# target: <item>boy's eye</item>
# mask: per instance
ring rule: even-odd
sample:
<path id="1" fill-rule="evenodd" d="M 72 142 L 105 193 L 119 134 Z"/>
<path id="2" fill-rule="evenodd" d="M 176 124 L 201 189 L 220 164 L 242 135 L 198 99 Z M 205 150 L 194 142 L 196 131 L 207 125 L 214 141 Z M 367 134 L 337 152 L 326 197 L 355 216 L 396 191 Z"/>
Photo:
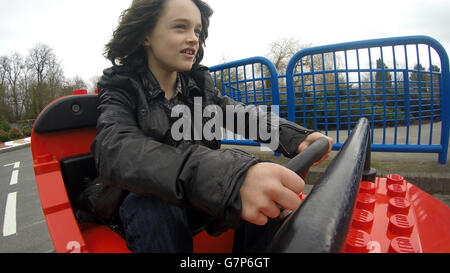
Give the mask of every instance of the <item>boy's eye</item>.
<path id="1" fill-rule="evenodd" d="M 188 29 L 188 26 L 182 24 L 174 26 L 174 28 L 178 30 L 182 30 L 184 31 Z M 200 29 L 194 29 L 194 32 L 197 37 L 200 37 L 202 33 L 202 29 L 198 28 Z"/>

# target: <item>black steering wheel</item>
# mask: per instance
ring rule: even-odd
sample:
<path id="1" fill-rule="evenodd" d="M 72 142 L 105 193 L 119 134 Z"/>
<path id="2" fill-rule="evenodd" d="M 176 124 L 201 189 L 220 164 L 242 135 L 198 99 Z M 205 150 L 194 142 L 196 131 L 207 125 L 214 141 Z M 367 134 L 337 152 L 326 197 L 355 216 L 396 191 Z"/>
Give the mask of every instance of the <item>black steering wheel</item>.
<path id="1" fill-rule="evenodd" d="M 344 246 L 361 180 L 365 167 L 365 163 L 368 159 L 370 154 L 370 142 L 369 123 L 367 119 L 363 118 L 359 122 L 337 156 L 334 159 L 322 177 L 317 183 L 299 208 L 286 218 L 267 249 L 268 253 L 339 253 Z M 286 167 L 300 175 L 310 166 L 321 158 L 329 148 L 329 142 L 325 137 L 316 141 L 289 162 Z"/>
<path id="2" fill-rule="evenodd" d="M 310 166 L 317 162 L 328 152 L 329 148 L 329 142 L 327 138 L 323 137 L 315 141 L 310 145 L 302 152 L 289 161 L 285 166 L 287 168 L 293 171 L 301 176 Z"/>

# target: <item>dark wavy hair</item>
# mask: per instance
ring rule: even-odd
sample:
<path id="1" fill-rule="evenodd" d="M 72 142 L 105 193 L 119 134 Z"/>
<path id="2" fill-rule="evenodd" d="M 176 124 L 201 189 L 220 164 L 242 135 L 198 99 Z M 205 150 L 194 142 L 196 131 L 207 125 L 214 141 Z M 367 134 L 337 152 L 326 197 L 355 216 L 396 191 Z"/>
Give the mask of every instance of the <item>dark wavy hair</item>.
<path id="1" fill-rule="evenodd" d="M 142 45 L 148 35 L 155 27 L 159 18 L 165 7 L 165 3 L 171 0 L 133 0 L 131 6 L 122 12 L 118 28 L 114 31 L 113 36 L 109 43 L 105 47 L 104 56 L 111 61 L 113 65 L 130 65 L 139 70 L 143 69 L 147 63 L 147 56 L 143 45 Z M 201 0 L 191 0 L 199 8 L 201 15 L 202 27 L 202 31 L 199 38 L 199 49 L 194 62 L 193 68 L 197 67 L 203 59 L 205 42 L 208 36 L 209 18 L 212 16 L 213 12 L 209 5 Z"/>

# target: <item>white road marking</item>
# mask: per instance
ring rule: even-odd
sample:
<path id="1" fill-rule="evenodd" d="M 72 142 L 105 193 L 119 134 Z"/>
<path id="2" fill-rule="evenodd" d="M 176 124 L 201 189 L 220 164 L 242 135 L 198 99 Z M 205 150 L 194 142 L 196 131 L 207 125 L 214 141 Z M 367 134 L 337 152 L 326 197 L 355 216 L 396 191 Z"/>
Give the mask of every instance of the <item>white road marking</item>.
<path id="1" fill-rule="evenodd" d="M 19 170 L 14 170 L 12 173 L 11 179 L 10 181 L 10 185 L 17 185 L 18 183 L 18 178 Z"/>
<path id="2" fill-rule="evenodd" d="M 10 236 L 16 234 L 16 218 L 17 196 L 17 192 L 12 193 L 8 194 L 6 206 L 5 211 L 4 221 L 3 228 L 3 236 L 5 237 Z"/>
<path id="3" fill-rule="evenodd" d="M 3 166 L 5 167 L 12 166 L 15 166 L 12 168 L 16 169 L 21 167 L 20 166 L 21 162 L 16 162 L 14 163 L 9 164 Z"/>
<path id="4" fill-rule="evenodd" d="M 5 211 L 3 226 L 3 236 L 6 237 L 16 234 L 17 230 L 16 216 L 17 200 L 17 192 L 8 193 Z M 16 162 L 11 164 L 3 165 L 6 167 L 13 166 L 14 169 L 11 176 L 10 185 L 17 185 L 18 183 L 19 170 L 21 162 Z"/>

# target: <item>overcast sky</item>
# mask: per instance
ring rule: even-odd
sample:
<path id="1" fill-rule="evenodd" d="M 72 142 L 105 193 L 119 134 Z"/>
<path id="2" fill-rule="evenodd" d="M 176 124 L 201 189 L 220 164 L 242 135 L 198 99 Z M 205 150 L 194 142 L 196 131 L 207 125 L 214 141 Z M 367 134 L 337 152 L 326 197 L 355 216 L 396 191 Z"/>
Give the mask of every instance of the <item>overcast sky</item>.
<path id="1" fill-rule="evenodd" d="M 230 61 L 255 56 L 267 55 L 270 43 L 279 39 L 288 38 L 295 38 L 302 44 L 325 45 L 335 43 L 378 38 L 412 35 L 428 35 L 438 40 L 450 52 L 450 0 L 378 0 L 374 1 L 358 0 L 316 0 L 312 1 L 288 0 L 206 0 L 215 11 L 211 20 L 210 35 L 203 64 L 210 66 L 218 64 L 224 59 Z M 0 55 L 8 55 L 14 52 L 19 52 L 25 57 L 33 46 L 38 43 L 45 43 L 51 47 L 63 65 L 66 77 L 78 75 L 88 82 L 91 77 L 101 75 L 103 69 L 111 65 L 102 56 L 103 47 L 108 41 L 117 25 L 120 13 L 130 5 L 130 0 L 0 0 Z"/>

